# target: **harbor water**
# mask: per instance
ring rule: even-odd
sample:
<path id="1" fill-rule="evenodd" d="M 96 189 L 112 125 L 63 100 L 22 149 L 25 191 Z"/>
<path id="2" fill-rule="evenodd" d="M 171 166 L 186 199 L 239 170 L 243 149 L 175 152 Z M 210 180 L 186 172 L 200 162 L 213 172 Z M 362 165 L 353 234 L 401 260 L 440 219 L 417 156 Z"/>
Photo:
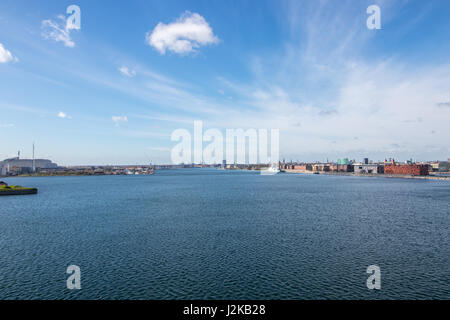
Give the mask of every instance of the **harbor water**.
<path id="1" fill-rule="evenodd" d="M 5 178 L 6 183 L 39 188 L 38 195 L 0 197 L 0 299 L 450 299 L 450 183 L 446 181 L 296 174 L 261 175 L 256 172 L 206 169 L 157 170 L 153 176 L 114 176 Z M 369 275 L 365 272 L 369 265 L 378 265 L 381 271 L 381 290 L 369 290 L 365 284 Z M 67 290 L 68 265 L 78 265 L 81 270 L 81 290 Z"/>

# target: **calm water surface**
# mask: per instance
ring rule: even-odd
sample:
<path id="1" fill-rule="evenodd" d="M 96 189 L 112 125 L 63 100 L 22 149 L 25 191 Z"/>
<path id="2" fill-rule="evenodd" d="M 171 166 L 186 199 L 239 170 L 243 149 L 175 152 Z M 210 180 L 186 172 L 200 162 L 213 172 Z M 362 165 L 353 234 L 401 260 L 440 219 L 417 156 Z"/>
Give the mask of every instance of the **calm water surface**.
<path id="1" fill-rule="evenodd" d="M 38 196 L 0 197 L 0 299 L 393 299 L 450 299 L 450 183 L 445 181 L 286 174 L 263 176 L 253 172 L 234 172 L 209 169 L 184 169 L 180 170 L 157 171 L 154 176 L 53 177 L 4 179 L 7 183 L 39 187 Z M 66 290 L 66 269 L 71 263 L 81 266 L 82 290 Z M 382 275 L 382 290 L 368 291 L 366 267 L 373 264 L 380 266 Z"/>

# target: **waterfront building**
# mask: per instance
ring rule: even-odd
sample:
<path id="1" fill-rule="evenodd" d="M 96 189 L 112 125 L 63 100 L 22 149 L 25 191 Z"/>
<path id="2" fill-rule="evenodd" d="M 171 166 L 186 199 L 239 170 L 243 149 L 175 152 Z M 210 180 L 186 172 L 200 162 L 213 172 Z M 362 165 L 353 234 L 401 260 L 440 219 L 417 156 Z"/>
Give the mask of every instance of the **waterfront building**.
<path id="1" fill-rule="evenodd" d="M 331 165 L 327 164 L 315 163 L 317 164 L 312 164 L 312 171 L 317 172 L 330 172 L 330 166 Z"/>
<path id="2" fill-rule="evenodd" d="M 341 164 L 337 163 L 339 164 L 330 164 L 330 170 L 333 172 L 354 172 L 353 165 L 349 164 Z"/>
<path id="3" fill-rule="evenodd" d="M 297 165 L 293 165 L 293 169 L 295 170 L 304 171 L 312 171 L 312 166 L 309 164 L 295 164 Z"/>
<path id="4" fill-rule="evenodd" d="M 439 161 L 435 162 L 432 162 L 430 163 L 431 169 L 433 172 L 450 172 L 450 162 L 446 161 Z"/>
<path id="5" fill-rule="evenodd" d="M 393 161 L 391 164 L 385 164 L 384 169 L 384 173 L 387 174 L 400 175 L 404 175 L 425 176 L 429 174 L 429 172 L 428 165 L 424 164 L 398 164 Z"/>
<path id="6" fill-rule="evenodd" d="M 348 165 L 349 163 L 349 159 L 347 158 L 341 158 L 337 160 L 337 164 L 340 165 Z"/>
<path id="7" fill-rule="evenodd" d="M 383 166 L 382 166 L 378 164 L 358 163 L 360 164 L 354 164 L 353 167 L 354 173 L 363 174 L 379 174 L 383 173 Z M 365 160 L 367 159 L 368 161 L 367 157 Z"/>
<path id="8" fill-rule="evenodd" d="M 8 173 L 13 172 L 18 174 L 23 173 L 30 173 L 36 170 L 43 169 L 54 169 L 58 167 L 58 165 L 54 163 L 50 160 L 44 159 L 20 159 L 18 155 L 18 157 L 7 159 L 0 161 L 0 171 L 1 175 L 7 175 Z"/>

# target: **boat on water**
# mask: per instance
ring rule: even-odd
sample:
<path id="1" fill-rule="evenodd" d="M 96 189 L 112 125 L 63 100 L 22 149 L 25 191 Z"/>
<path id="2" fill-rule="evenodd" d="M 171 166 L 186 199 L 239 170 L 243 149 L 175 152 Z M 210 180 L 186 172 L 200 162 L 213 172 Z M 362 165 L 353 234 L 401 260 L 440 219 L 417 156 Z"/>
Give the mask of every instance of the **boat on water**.
<path id="1" fill-rule="evenodd" d="M 281 172 L 279 166 L 275 164 L 273 164 L 267 168 L 261 170 L 261 174 L 264 175 L 274 175 Z"/>
<path id="2" fill-rule="evenodd" d="M 143 169 L 145 170 L 139 169 L 128 169 L 124 171 L 124 174 L 127 175 L 153 175 L 154 173 L 154 169 L 152 168 L 148 169 Z"/>

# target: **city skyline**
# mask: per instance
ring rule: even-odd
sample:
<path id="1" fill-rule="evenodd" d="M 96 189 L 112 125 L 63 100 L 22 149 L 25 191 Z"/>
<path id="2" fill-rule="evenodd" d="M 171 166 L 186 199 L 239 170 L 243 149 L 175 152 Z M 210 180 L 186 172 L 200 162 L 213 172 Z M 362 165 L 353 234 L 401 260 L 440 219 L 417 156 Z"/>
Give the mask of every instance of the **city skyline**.
<path id="1" fill-rule="evenodd" d="M 227 129 L 250 128 L 280 129 L 280 158 L 307 161 L 343 158 L 360 159 L 367 157 L 378 161 L 392 156 L 400 161 L 412 158 L 418 161 L 445 160 L 449 157 L 450 115 L 450 41 L 447 36 L 450 26 L 446 13 L 450 11 L 450 4 L 444 1 L 429 3 L 421 1 L 363 1 L 359 2 L 307 1 L 199 1 L 194 3 L 185 1 L 134 1 L 133 5 L 116 3 L 103 4 L 86 1 L 52 1 L 42 4 L 19 1 L 3 1 L 0 5 L 0 127 L 7 137 L 0 141 L 0 160 L 16 156 L 18 149 L 24 158 L 32 156 L 32 142 L 36 141 L 36 158 L 48 158 L 61 165 L 170 163 L 170 150 L 177 144 L 170 139 L 172 131 L 179 128 L 191 130 L 195 120 L 202 120 L 207 128 Z M 381 7 L 381 30 L 368 30 L 366 8 L 373 4 Z M 81 25 L 68 27 L 66 9 L 72 4 L 80 7 Z"/>

